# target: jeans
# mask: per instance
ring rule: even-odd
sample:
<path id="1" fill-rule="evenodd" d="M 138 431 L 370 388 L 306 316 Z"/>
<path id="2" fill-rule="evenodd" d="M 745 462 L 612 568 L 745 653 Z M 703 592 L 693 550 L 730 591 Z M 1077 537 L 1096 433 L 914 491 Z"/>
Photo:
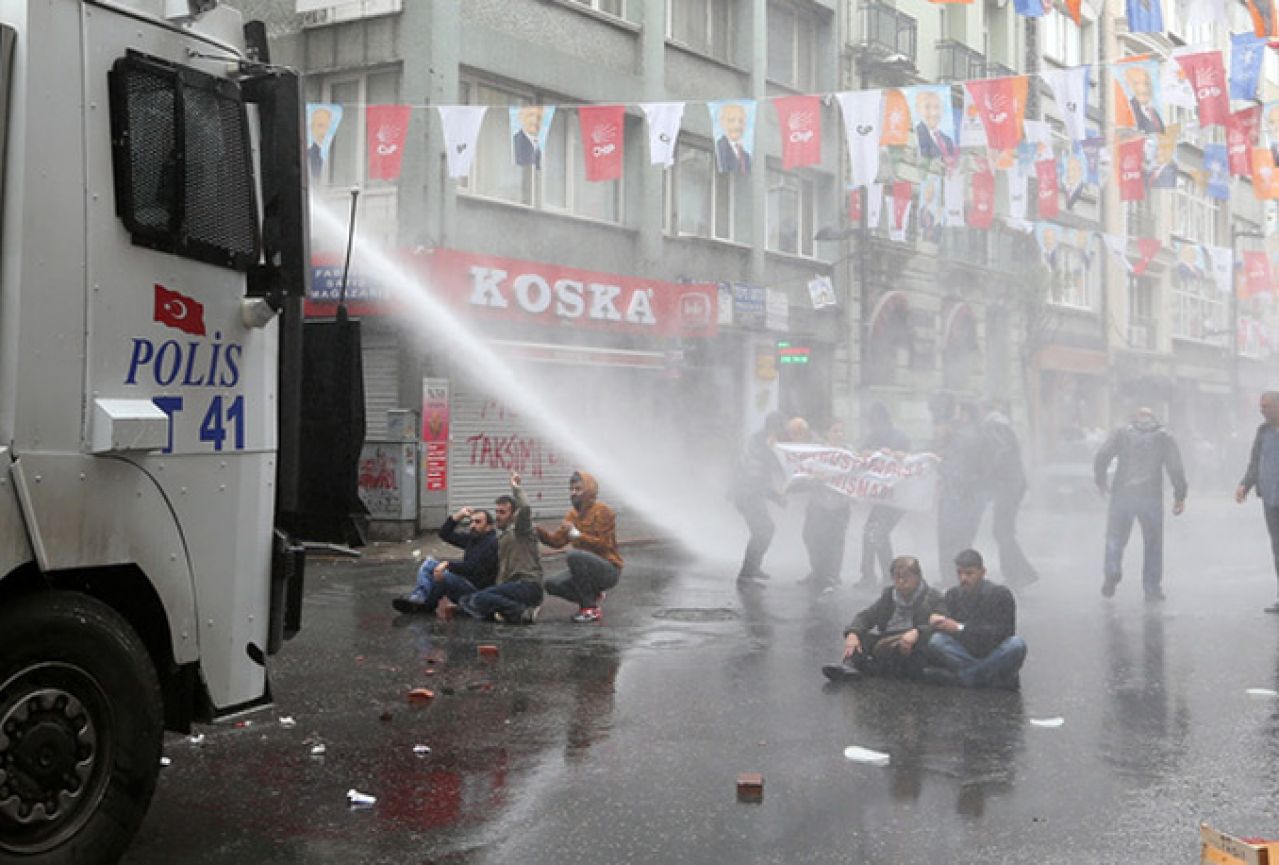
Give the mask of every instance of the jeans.
<path id="1" fill-rule="evenodd" d="M 1265 519 L 1271 542 L 1273 556 L 1277 577 L 1279 577 L 1279 506 L 1272 507 L 1268 505 L 1264 506 Z"/>
<path id="2" fill-rule="evenodd" d="M 962 687 L 1016 687 L 1019 683 L 1019 672 L 1027 652 L 1027 647 L 1023 639 L 1016 635 L 1008 637 L 983 658 L 975 658 L 963 644 L 949 634 L 933 633 L 925 648 L 928 659 L 933 663 L 949 670 L 955 674 Z"/>
<path id="3" fill-rule="evenodd" d="M 775 525 L 768 511 L 766 500 L 762 496 L 745 494 L 735 497 L 735 505 L 746 521 L 750 536 L 746 549 L 740 576 L 752 577 L 760 573 L 763 558 L 771 543 L 775 530 Z"/>
<path id="4" fill-rule="evenodd" d="M 811 498 L 806 510 L 803 531 L 803 540 L 808 553 L 811 573 L 817 583 L 828 585 L 841 583 L 841 574 L 844 558 L 848 523 L 851 517 L 851 505 L 840 503 L 832 507 L 825 503 L 816 501 Z M 816 497 L 819 493 L 815 492 L 809 495 Z"/>
<path id="5" fill-rule="evenodd" d="M 434 580 L 433 572 L 440 562 L 429 556 L 423 563 L 418 573 L 416 586 L 412 596 L 426 605 L 429 611 L 434 611 L 442 598 L 447 597 L 456 604 L 461 598 L 476 591 L 475 587 L 469 580 L 446 570 L 441 580 Z"/>
<path id="6" fill-rule="evenodd" d="M 875 570 L 876 561 L 878 561 L 885 583 L 891 579 L 890 568 L 893 555 L 891 533 L 904 514 L 902 510 L 881 505 L 875 505 L 871 509 L 864 525 L 862 536 L 861 579 L 869 584 L 878 582 Z"/>
<path id="7" fill-rule="evenodd" d="M 567 571 L 545 580 L 545 593 L 566 599 L 584 609 L 598 606 L 598 596 L 618 583 L 621 571 L 616 565 L 592 553 L 579 550 L 570 550 L 566 555 Z"/>
<path id="8" fill-rule="evenodd" d="M 491 619 L 496 614 L 502 614 L 505 618 L 517 620 L 527 608 L 540 606 L 543 599 L 543 590 L 540 585 L 530 580 L 518 579 L 466 595 L 459 603 L 460 608 L 469 615 L 478 619 Z"/>
<path id="9" fill-rule="evenodd" d="M 1022 549 L 1016 537 L 1016 517 L 1027 488 L 1023 485 L 997 488 L 993 495 L 992 531 L 998 546 L 1000 569 L 1005 582 L 1015 585 L 1036 581 L 1038 575 Z"/>
<path id="10" fill-rule="evenodd" d="M 1141 524 L 1144 549 L 1142 577 L 1145 593 L 1157 593 L 1160 589 L 1162 574 L 1163 528 L 1163 507 L 1162 496 L 1116 493 L 1111 498 L 1108 512 L 1105 551 L 1104 576 L 1109 580 L 1117 583 L 1122 577 L 1123 554 L 1132 530 L 1134 519 Z"/>

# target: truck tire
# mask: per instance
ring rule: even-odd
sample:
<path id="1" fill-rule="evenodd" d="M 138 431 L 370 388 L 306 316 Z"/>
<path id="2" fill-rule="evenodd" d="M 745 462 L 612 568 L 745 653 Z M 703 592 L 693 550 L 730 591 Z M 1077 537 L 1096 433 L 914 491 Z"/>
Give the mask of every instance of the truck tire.
<path id="1" fill-rule="evenodd" d="M 162 696 L 155 669 L 143 644 L 129 624 L 110 607 L 87 595 L 70 592 L 44 592 L 19 598 L 0 607 L 0 865 L 93 865 L 116 862 L 138 829 L 154 791 L 159 769 L 163 732 Z"/>

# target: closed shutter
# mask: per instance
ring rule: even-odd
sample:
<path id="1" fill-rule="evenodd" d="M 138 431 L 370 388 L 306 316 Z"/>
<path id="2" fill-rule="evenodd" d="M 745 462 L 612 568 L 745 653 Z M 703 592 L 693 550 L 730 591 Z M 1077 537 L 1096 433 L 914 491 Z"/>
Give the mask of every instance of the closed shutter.
<path id="1" fill-rule="evenodd" d="M 401 408 L 399 397 L 399 342 L 395 331 L 387 327 L 370 326 L 372 320 L 364 319 L 361 326 L 363 372 L 365 392 L 366 424 L 366 441 L 387 441 L 387 419 L 389 410 Z"/>

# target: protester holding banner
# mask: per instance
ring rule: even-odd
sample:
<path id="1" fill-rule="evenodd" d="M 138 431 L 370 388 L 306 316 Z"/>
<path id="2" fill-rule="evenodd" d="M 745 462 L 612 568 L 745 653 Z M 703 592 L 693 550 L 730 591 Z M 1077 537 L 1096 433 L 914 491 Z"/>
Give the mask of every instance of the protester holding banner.
<path id="1" fill-rule="evenodd" d="M 786 421 L 782 412 L 774 411 L 768 414 L 762 428 L 750 436 L 740 460 L 733 479 L 733 499 L 735 506 L 746 522 L 750 534 L 741 569 L 738 575 L 739 582 L 770 579 L 762 569 L 762 561 L 772 541 L 775 525 L 768 510 L 767 501 L 782 503 L 786 475 L 772 447 L 783 437 Z"/>
<path id="2" fill-rule="evenodd" d="M 852 500 L 849 496 L 820 483 L 810 490 L 805 515 L 803 537 L 810 561 L 810 575 L 804 582 L 824 591 L 830 590 L 840 583 L 846 545 L 846 537 L 852 511 Z M 846 447 L 844 422 L 837 419 L 829 423 L 823 437 L 825 444 L 838 448 Z"/>
<path id="3" fill-rule="evenodd" d="M 891 533 L 905 512 L 885 504 L 874 504 L 870 509 L 862 531 L 861 579 L 856 587 L 864 589 L 875 589 L 879 583 L 876 573 L 876 560 L 880 563 L 885 583 L 891 579 L 890 567 L 893 557 Z M 909 450 L 910 444 L 908 437 L 894 425 L 888 410 L 884 404 L 877 402 L 870 406 L 867 415 L 867 431 L 861 445 L 863 451 L 885 450 L 904 453 Z"/>

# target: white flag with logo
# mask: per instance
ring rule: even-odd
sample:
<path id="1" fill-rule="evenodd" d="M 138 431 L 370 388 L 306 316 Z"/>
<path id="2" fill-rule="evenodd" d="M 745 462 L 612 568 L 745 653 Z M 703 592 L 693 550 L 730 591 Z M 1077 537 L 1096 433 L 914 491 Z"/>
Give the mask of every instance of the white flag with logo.
<path id="1" fill-rule="evenodd" d="M 487 106 L 451 106 L 439 105 L 437 107 L 441 120 L 449 177 L 460 178 L 469 175 L 475 157 L 476 145 Z"/>
<path id="2" fill-rule="evenodd" d="M 959 138 L 961 147 L 987 147 L 987 140 L 984 123 L 982 121 L 980 112 L 974 103 L 971 95 L 966 87 L 963 90 L 963 109 L 960 122 Z"/>
<path id="3" fill-rule="evenodd" d="M 1086 136 L 1086 117 L 1089 71 L 1089 66 L 1084 65 L 1070 68 L 1045 70 L 1039 73 L 1052 89 L 1054 99 L 1062 117 L 1068 137 L 1073 141 L 1082 141 Z"/>
<path id="4" fill-rule="evenodd" d="M 1027 215 L 1028 201 L 1028 185 L 1030 174 L 1025 163 L 1018 157 L 1007 172 L 1008 190 L 1008 203 L 1009 217 L 1014 220 L 1024 221 Z"/>
<path id="5" fill-rule="evenodd" d="M 878 229 L 881 221 L 883 198 L 883 184 L 875 183 L 868 186 L 867 208 L 868 230 Z"/>
<path id="6" fill-rule="evenodd" d="M 965 223 L 965 186 L 966 176 L 960 173 L 948 175 L 943 179 L 943 195 L 945 212 L 944 225 L 954 227 L 963 227 Z"/>
<path id="7" fill-rule="evenodd" d="M 867 186 L 873 183 L 878 175 L 882 117 L 882 91 L 877 90 L 836 93 L 841 108 L 850 160 L 852 181 L 854 186 Z"/>
<path id="8" fill-rule="evenodd" d="M 1133 270 L 1132 264 L 1127 255 L 1127 238 L 1123 236 L 1108 234 L 1102 234 L 1103 241 L 1107 249 L 1110 253 L 1124 268 L 1130 274 Z"/>
<path id="9" fill-rule="evenodd" d="M 640 103 L 640 107 L 645 114 L 649 131 L 650 153 L 650 165 L 673 166 L 676 145 L 681 126 L 685 102 L 659 102 L 657 103 Z"/>
<path id="10" fill-rule="evenodd" d="M 1228 247 L 1205 246 L 1209 260 L 1209 267 L 1219 293 L 1229 296 L 1232 292 L 1233 284 L 1234 257 L 1233 250 Z"/>
<path id="11" fill-rule="evenodd" d="M 1176 54 L 1192 53 L 1203 49 L 1192 48 L 1188 49 L 1179 49 L 1173 52 L 1174 57 L 1169 59 L 1162 64 L 1161 79 L 1158 92 L 1158 96 L 1166 107 L 1177 106 L 1189 109 L 1196 109 L 1198 105 L 1194 90 L 1183 67 L 1174 59 Z"/>

